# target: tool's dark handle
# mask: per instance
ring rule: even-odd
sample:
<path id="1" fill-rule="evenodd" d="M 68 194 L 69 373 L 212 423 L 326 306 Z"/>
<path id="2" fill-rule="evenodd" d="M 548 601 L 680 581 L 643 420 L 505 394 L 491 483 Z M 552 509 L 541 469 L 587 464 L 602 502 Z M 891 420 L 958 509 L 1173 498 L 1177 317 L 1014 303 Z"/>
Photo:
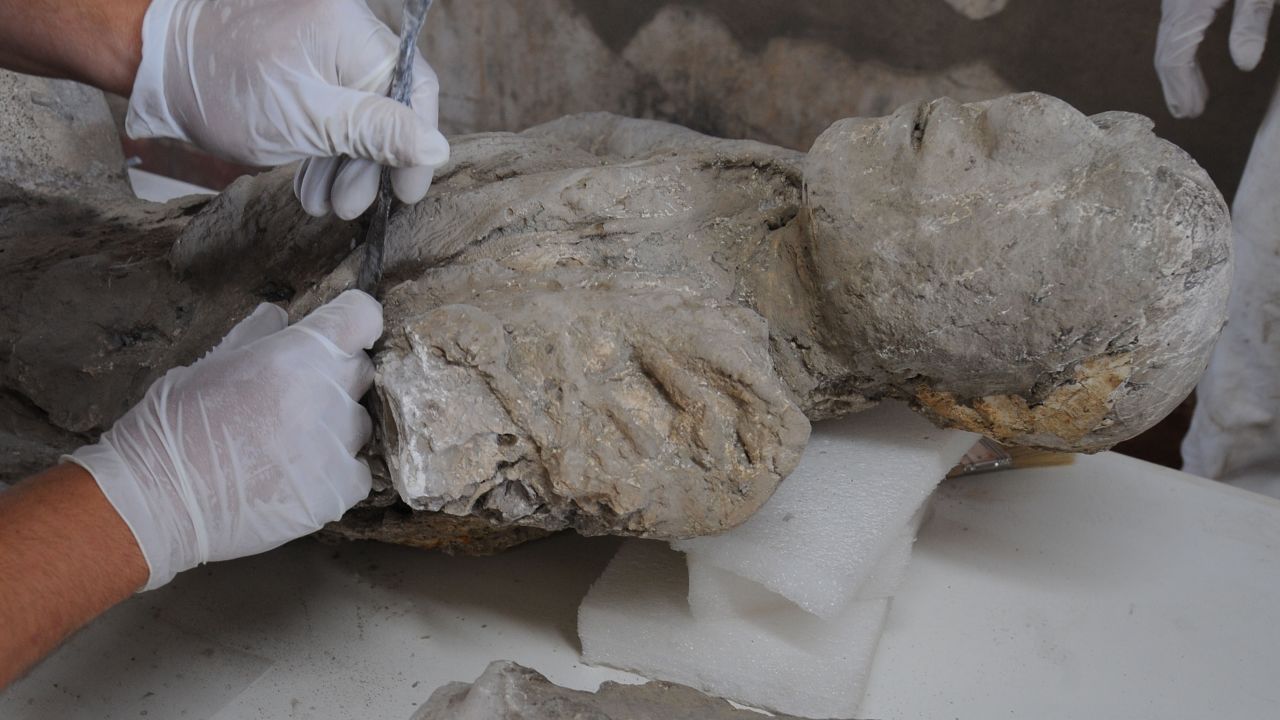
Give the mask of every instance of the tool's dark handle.
<path id="1" fill-rule="evenodd" d="M 384 245 L 392 200 L 390 177 L 390 170 L 384 167 L 381 171 L 381 177 L 375 207 L 370 219 L 370 224 L 366 235 L 365 250 L 357 280 L 357 288 L 376 297 L 377 289 L 382 277 Z"/>
<path id="2" fill-rule="evenodd" d="M 365 252 L 357 280 L 357 288 L 376 296 L 383 272 L 385 239 L 393 197 L 390 175 L 390 170 L 384 167 L 381 171 L 377 199 L 366 236 Z M 411 107 L 414 56 L 427 11 L 433 0 L 406 0 L 402 22 L 401 39 L 389 94 L 391 98 Z"/>

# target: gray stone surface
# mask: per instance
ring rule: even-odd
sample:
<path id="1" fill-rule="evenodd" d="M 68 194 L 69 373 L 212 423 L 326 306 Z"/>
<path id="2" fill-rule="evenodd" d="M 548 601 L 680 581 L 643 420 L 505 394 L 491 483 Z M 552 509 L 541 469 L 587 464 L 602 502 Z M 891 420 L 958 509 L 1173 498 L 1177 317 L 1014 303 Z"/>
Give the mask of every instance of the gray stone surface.
<path id="1" fill-rule="evenodd" d="M 973 20 L 982 20 L 1001 12 L 1008 4 L 1009 0 L 946 0 L 956 11 Z"/>
<path id="2" fill-rule="evenodd" d="M 0 178 L 29 189 L 58 194 L 108 193 L 125 194 L 130 192 L 122 153 L 114 122 L 101 91 L 69 81 L 54 80 L 0 70 Z"/>
<path id="3" fill-rule="evenodd" d="M 760 713 L 736 708 L 725 700 L 712 697 L 686 686 L 665 682 L 651 682 L 641 685 L 627 685 L 606 681 L 595 694 L 557 686 L 535 671 L 509 661 L 494 661 L 474 683 L 450 683 L 436 690 L 428 701 L 412 716 L 412 720 L 752 720 L 763 717 Z M 790 718 L 794 716 L 773 714 L 778 718 Z"/>
<path id="4" fill-rule="evenodd" d="M 387 243 L 386 335 L 376 349 L 375 459 L 382 493 L 353 516 L 346 534 L 457 549 L 459 532 L 487 551 L 506 542 L 494 527 L 518 527 L 518 539 L 563 529 L 670 539 L 719 532 L 751 516 L 793 468 L 808 438 L 808 421 L 860 411 L 887 397 L 909 400 L 934 419 L 1021 444 L 1090 451 L 1103 449 L 1150 426 L 1190 390 L 1222 322 L 1229 267 L 1227 208 L 1201 169 L 1134 115 L 1088 117 L 1045 95 L 1020 95 L 966 106 L 947 101 L 907 106 L 890 117 L 838 122 L 807 155 L 755 142 L 714 139 L 673 125 L 600 114 L 569 117 L 519 133 L 459 137 L 427 200 L 394 216 Z M 360 224 L 307 218 L 293 201 L 288 168 L 240 181 L 212 201 L 63 205 L 11 188 L 21 221 L 0 230 L 5 279 L 0 290 L 0 394 L 14 409 L 11 436 L 60 447 L 103 430 L 167 367 L 195 359 L 258 300 L 284 302 L 296 318 L 351 284 L 360 252 Z M 449 515 L 440 536 L 414 517 L 412 511 Z"/>

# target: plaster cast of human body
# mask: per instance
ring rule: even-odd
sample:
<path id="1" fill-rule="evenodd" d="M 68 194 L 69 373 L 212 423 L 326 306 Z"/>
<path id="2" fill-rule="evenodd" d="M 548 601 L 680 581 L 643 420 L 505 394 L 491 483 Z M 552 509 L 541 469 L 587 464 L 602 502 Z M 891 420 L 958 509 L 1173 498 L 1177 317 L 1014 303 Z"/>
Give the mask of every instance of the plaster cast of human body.
<path id="1" fill-rule="evenodd" d="M 470 550 L 512 542 L 472 534 L 495 525 L 529 533 L 560 529 L 673 538 L 721 531 L 749 517 L 793 467 L 807 440 L 809 420 L 856 412 L 884 398 L 908 399 L 934 420 L 1021 444 L 1092 452 L 1134 435 L 1162 417 L 1193 386 L 1221 324 L 1229 265 L 1226 207 L 1207 177 L 1184 153 L 1152 136 L 1147 120 L 1118 112 L 1087 118 L 1060 101 L 1032 93 L 964 106 L 945 100 L 906 107 L 888 118 L 841 120 L 806 155 L 752 142 L 713 139 L 672 125 L 600 115 L 574 116 L 523 132 L 460 137 L 426 201 L 394 217 L 387 244 L 386 335 L 376 349 L 375 456 L 393 487 L 348 517 L 346 534 Z M 358 225 L 304 217 L 294 206 L 286 176 L 279 172 L 241 181 L 212 202 L 111 208 L 111 222 L 148 228 L 127 265 L 89 238 L 69 238 L 4 283 L 1 336 L 14 348 L 1 380 L 9 397 L 20 398 L 28 444 L 97 431 L 126 408 L 151 379 L 136 366 L 166 367 L 188 361 L 261 298 L 285 299 L 298 316 L 350 285 L 360 258 Z M 90 372 L 102 394 L 90 398 L 69 388 Z"/>

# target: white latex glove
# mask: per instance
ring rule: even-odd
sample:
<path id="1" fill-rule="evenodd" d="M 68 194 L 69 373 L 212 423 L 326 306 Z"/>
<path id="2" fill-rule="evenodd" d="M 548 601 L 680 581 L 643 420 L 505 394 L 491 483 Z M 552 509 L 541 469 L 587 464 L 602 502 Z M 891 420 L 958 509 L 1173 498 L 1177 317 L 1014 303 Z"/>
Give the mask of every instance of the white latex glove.
<path id="1" fill-rule="evenodd" d="M 1233 203 L 1232 218 L 1235 263 L 1227 323 L 1197 389 L 1197 400 L 1190 429 L 1181 447 L 1187 472 L 1223 481 L 1280 498 L 1280 331 L 1280 197 L 1280 87 L 1276 90 L 1255 141 Z"/>
<path id="2" fill-rule="evenodd" d="M 1167 105 L 1173 117 L 1186 118 L 1199 116 L 1203 111 L 1208 95 L 1208 88 L 1196 57 L 1197 50 L 1216 14 L 1228 0 L 1163 0 L 1154 64 L 1162 84 Z M 1275 0 L 1235 0 L 1229 43 L 1232 60 L 1242 70 L 1249 71 L 1257 67 L 1264 49 L 1267 31 Z"/>
<path id="3" fill-rule="evenodd" d="M 307 212 L 320 217 L 331 210 L 344 219 L 355 218 L 371 204 L 376 194 L 380 164 L 394 167 L 392 178 L 397 198 L 413 204 L 426 195 L 434 169 L 448 160 L 448 144 L 437 128 L 438 79 L 428 64 L 417 55 L 411 109 L 387 98 L 399 40 L 395 34 L 375 17 L 363 0 L 154 0 L 144 17 L 142 58 L 130 99 L 125 128 L 131 137 L 170 137 L 192 142 L 215 154 L 242 163 L 267 167 L 306 159 L 296 176 L 295 191 Z"/>
<path id="4" fill-rule="evenodd" d="M 336 519 L 370 492 L 370 469 L 354 456 L 371 435 L 371 419 L 357 401 L 372 383 L 373 366 L 365 351 L 382 333 L 382 306 L 368 295 L 352 289 L 292 326 L 281 308 L 263 303 L 215 348 L 191 366 L 175 368 L 154 383 L 138 406 L 129 411 L 94 445 L 83 447 L 65 459 L 85 467 L 131 530 L 151 570 L 145 589 L 160 587 L 177 573 L 203 563 L 257 554 L 317 530 Z"/>

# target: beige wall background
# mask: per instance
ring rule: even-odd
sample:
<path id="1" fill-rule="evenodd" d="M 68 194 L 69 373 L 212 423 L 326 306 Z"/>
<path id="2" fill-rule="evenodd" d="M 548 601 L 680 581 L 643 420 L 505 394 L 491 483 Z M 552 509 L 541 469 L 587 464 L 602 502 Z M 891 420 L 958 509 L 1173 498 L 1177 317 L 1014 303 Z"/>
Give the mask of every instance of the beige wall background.
<path id="1" fill-rule="evenodd" d="M 1037 90 L 1064 98 L 1084 111 L 1129 110 L 1154 118 L 1158 133 L 1184 147 L 1205 166 L 1229 198 L 1234 191 L 1253 137 L 1280 70 L 1280 52 L 1270 51 L 1256 71 L 1244 74 L 1230 65 L 1226 41 L 1230 12 L 1224 11 L 1200 51 L 1213 95 L 1202 119 L 1176 121 L 1166 112 L 1152 61 L 1160 9 L 1158 0 L 449 0 L 435 0 L 422 48 L 441 78 L 441 123 L 447 133 L 519 129 L 569 113 L 597 109 L 676 122 L 716 135 L 750 138 L 803 149 L 830 123 L 844 116 L 885 114 L 903 103 L 944 95 L 968 101 L 1011 91 Z M 369 0 L 375 11 L 397 27 L 400 0 Z"/>

